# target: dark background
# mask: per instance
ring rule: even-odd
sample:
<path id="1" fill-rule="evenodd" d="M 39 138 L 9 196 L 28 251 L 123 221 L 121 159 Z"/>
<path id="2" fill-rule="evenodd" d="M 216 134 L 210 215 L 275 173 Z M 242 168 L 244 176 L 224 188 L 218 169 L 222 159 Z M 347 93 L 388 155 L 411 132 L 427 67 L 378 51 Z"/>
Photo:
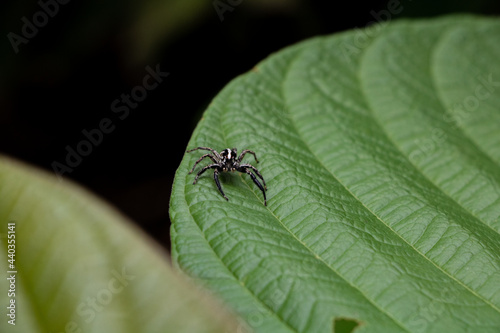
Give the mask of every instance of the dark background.
<path id="1" fill-rule="evenodd" d="M 10 32 L 22 37 L 23 16 L 33 23 L 33 16 L 43 9 L 37 1 L 4 1 L 0 6 L 0 152 L 53 172 L 54 161 L 66 164 L 67 146 L 74 148 L 85 138 L 81 131 L 98 128 L 101 119 L 110 118 L 115 128 L 111 133 L 103 134 L 102 141 L 71 171 L 63 174 L 63 179 L 71 179 L 86 187 L 109 202 L 135 221 L 163 245 L 169 249 L 169 226 L 168 207 L 172 181 L 194 127 L 210 100 L 234 77 L 247 71 L 271 53 L 310 37 L 364 26 L 377 19 L 390 20 L 402 17 L 428 17 L 450 13 L 463 12 L 496 15 L 500 14 L 500 2 L 491 0 L 473 1 L 420 1 L 416 0 L 348 2 L 289 0 L 222 0 L 212 1 L 160 0 L 136 1 L 131 0 L 79 1 L 61 0 L 56 13 L 40 26 L 35 36 L 20 44 L 16 53 L 8 37 Z M 169 76 L 141 102 L 122 120 L 111 110 L 111 103 L 123 94 L 129 94 L 147 76 L 146 65 L 156 69 L 157 63 L 162 72 L 169 72 Z M 386 11 L 398 2 L 401 12 L 396 15 Z M 223 13 L 222 20 L 214 5 L 232 7 Z M 55 0 L 42 0 L 42 3 L 55 3 Z"/>

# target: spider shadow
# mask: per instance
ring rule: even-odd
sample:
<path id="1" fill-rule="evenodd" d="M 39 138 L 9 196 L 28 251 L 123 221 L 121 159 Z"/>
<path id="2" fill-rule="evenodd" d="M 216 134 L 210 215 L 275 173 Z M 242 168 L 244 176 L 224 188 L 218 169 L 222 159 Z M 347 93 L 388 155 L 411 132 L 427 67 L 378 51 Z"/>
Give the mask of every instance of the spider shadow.
<path id="1" fill-rule="evenodd" d="M 221 172 L 218 176 L 222 187 L 226 195 L 230 196 L 230 192 L 236 190 L 244 190 L 248 185 L 245 184 L 244 179 L 245 175 L 238 172 Z M 204 178 L 209 184 L 211 182 L 216 190 L 216 185 L 213 176 L 213 172 L 205 175 L 199 178 L 198 182 Z M 233 188 L 230 191 L 229 188 L 229 187 Z"/>
<path id="2" fill-rule="evenodd" d="M 221 182 L 221 185 L 228 185 L 234 187 L 239 187 L 238 182 L 240 182 L 239 176 L 237 172 L 223 172 L 219 174 L 219 178 Z M 213 174 L 212 177 L 213 179 Z"/>

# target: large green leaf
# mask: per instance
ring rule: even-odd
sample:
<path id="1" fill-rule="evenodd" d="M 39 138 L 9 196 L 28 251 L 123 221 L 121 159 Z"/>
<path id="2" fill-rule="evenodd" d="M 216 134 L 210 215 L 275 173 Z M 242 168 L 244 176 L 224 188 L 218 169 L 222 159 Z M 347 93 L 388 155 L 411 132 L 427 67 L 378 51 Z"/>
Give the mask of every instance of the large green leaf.
<path id="1" fill-rule="evenodd" d="M 0 223 L 2 230 L 0 264 L 2 275 L 0 282 L 0 303 L 3 309 L 0 324 L 0 332 L 74 332 L 187 332 L 234 332 L 238 327 L 222 308 L 173 273 L 161 251 L 148 244 L 150 240 L 109 207 L 79 188 L 66 182 L 58 182 L 57 178 L 2 157 L 0 161 Z M 8 323 L 8 318 L 10 300 L 15 300 L 15 326 Z M 6 253 L 8 243 L 15 239 L 15 258 L 9 258 Z M 15 282 L 5 278 L 15 274 Z M 15 228 L 8 229 L 8 223 L 15 223 Z M 15 295 L 7 295 L 10 288 Z"/>
<path id="2" fill-rule="evenodd" d="M 222 185 L 230 201 L 222 199 L 210 174 L 203 175 L 195 186 L 188 172 L 201 153 L 187 153 L 177 172 L 171 200 L 173 258 L 182 269 L 219 294 L 258 332 L 337 332 L 357 325 L 356 332 L 500 332 L 500 88 L 500 21 L 466 16 L 453 16 L 430 20 L 401 21 L 311 40 L 277 53 L 231 83 L 215 98 L 197 127 L 188 147 L 209 146 L 221 150 L 227 147 L 255 149 L 261 162 L 257 165 L 268 183 L 268 206 L 264 206 L 261 192 L 245 174 L 224 175 Z"/>

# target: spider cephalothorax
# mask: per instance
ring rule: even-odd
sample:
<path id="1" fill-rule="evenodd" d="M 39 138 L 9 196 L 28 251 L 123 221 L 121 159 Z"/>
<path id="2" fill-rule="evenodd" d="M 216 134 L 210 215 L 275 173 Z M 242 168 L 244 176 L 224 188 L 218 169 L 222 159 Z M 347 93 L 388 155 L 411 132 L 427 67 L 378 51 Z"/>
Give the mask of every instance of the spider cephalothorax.
<path id="1" fill-rule="evenodd" d="M 214 179 L 218 189 L 222 195 L 227 200 L 229 200 L 224 193 L 220 184 L 218 176 L 220 172 L 232 172 L 236 171 L 248 174 L 263 193 L 265 206 L 267 205 L 267 201 L 265 192 L 267 189 L 264 179 L 258 170 L 254 166 L 245 163 L 241 163 L 244 156 L 248 153 L 253 155 L 258 164 L 258 160 L 254 151 L 248 150 L 243 150 L 239 156 L 237 154 L 237 149 L 235 148 L 230 149 L 228 148 L 223 150 L 219 153 L 214 149 L 206 147 L 198 147 L 187 151 L 188 153 L 197 150 L 207 150 L 212 152 L 202 156 L 197 160 L 189 173 L 193 172 L 197 164 L 207 157 L 211 159 L 213 163 L 202 168 L 197 174 L 193 183 L 194 186 L 199 178 L 207 169 L 214 169 Z M 258 180 L 255 175 L 262 180 L 263 186 Z"/>

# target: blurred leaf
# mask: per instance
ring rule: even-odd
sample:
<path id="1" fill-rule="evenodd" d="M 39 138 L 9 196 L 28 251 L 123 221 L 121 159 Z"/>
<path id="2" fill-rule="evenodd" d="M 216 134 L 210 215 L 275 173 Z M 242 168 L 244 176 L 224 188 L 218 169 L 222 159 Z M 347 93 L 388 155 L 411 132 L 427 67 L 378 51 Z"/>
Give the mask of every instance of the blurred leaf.
<path id="1" fill-rule="evenodd" d="M 130 52 L 132 60 L 137 61 L 142 61 L 149 56 L 157 49 L 160 44 L 179 35 L 179 33 L 191 25 L 194 25 L 196 19 L 199 19 L 202 14 L 210 11 L 211 2 L 200 1 L 170 0 L 163 1 L 153 0 L 142 5 L 138 10 L 137 18 L 133 24 L 130 32 L 132 40 Z"/>
<path id="2" fill-rule="evenodd" d="M 0 267 L 5 276 L 10 269 L 6 251 L 7 243 L 8 223 L 15 222 L 15 267 L 17 271 L 15 282 L 16 326 L 9 325 L 6 315 L 10 299 L 7 294 L 9 282 L 5 277 L 0 280 L 0 300 L 4 314 L 0 324 L 0 332 L 212 332 L 237 331 L 236 323 L 220 306 L 174 274 L 161 250 L 152 245 L 152 241 L 106 205 L 73 184 L 58 182 L 55 177 L 2 157 L 0 161 L 0 218 L 2 230 Z"/>
<path id="3" fill-rule="evenodd" d="M 197 127 L 188 147 L 207 146 L 221 150 L 228 147 L 255 150 L 261 162 L 257 165 L 268 185 L 268 207 L 264 206 L 261 192 L 246 175 L 226 174 L 221 183 L 230 201 L 222 199 L 210 174 L 203 175 L 195 186 L 188 172 L 200 154 L 186 154 L 176 174 L 171 200 L 173 258 L 183 270 L 219 294 L 258 332 L 333 332 L 333 323 L 346 318 L 359 325 L 354 332 L 497 332 L 500 325 L 500 137 L 500 90 L 495 82 L 500 81 L 500 24 L 497 20 L 465 16 L 453 16 L 432 20 L 401 21 L 310 40 L 277 53 L 231 83 L 215 98 Z M 465 113 L 449 106 L 460 102 Z M 468 111 L 465 103 L 476 103 Z"/>
<path id="4" fill-rule="evenodd" d="M 151 0 L 140 7 L 137 11 L 137 18 L 130 31 L 132 40 L 130 52 L 133 61 L 143 61 L 157 51 L 160 46 L 180 35 L 186 30 L 197 25 L 197 22 L 203 22 L 205 18 L 213 20 L 220 21 L 220 24 L 224 24 L 226 18 L 230 17 L 232 12 L 245 10 L 243 5 L 247 5 L 252 7 L 256 10 L 264 11 L 283 10 L 292 8 L 296 8 L 301 0 L 263 0 L 229 1 L 225 0 L 203 1 L 168 0 Z"/>

